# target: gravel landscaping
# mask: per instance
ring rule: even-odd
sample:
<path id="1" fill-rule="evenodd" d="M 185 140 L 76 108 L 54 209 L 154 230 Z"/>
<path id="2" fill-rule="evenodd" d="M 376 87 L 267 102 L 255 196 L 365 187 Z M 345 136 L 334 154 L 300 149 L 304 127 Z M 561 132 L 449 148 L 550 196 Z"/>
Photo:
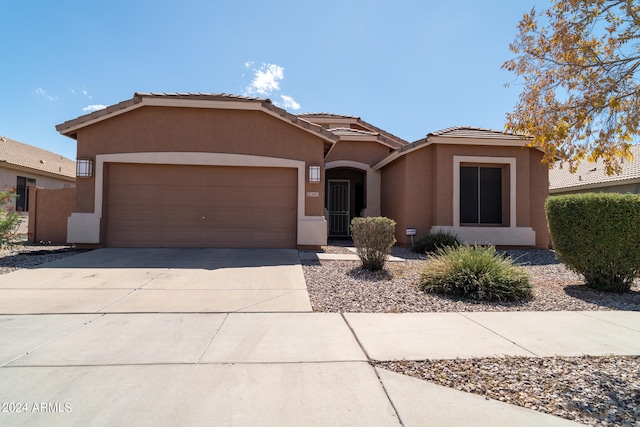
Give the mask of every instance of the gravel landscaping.
<path id="1" fill-rule="evenodd" d="M 536 249 L 528 250 L 508 250 L 507 254 L 530 272 L 535 294 L 531 300 L 523 302 L 500 303 L 476 302 L 433 294 L 426 294 L 418 289 L 417 284 L 426 256 L 413 253 L 409 248 L 394 247 L 391 254 L 408 260 L 404 262 L 388 262 L 383 271 L 373 273 L 363 269 L 359 261 L 303 261 L 303 268 L 313 310 L 319 312 L 458 312 L 481 311 L 570 311 L 619 310 L 640 311 L 640 283 L 636 282 L 628 294 L 614 294 L 599 292 L 586 287 L 580 277 L 566 269 L 556 258 L 553 251 Z M 353 253 L 344 247 L 337 245 L 323 247 L 325 253 Z"/>
<path id="2" fill-rule="evenodd" d="M 508 403 L 546 413 L 589 425 L 618 426 L 640 426 L 640 356 L 630 357 L 575 357 L 529 358 L 518 357 L 500 358 L 441 360 L 415 362 L 409 361 L 379 362 L 376 366 L 459 390 L 473 393 Z"/>
<path id="3" fill-rule="evenodd" d="M 24 243 L 20 243 L 0 251 L 0 274 L 6 274 L 19 269 L 25 268 L 29 268 L 51 261 L 75 255 L 86 251 L 69 246 L 39 245 Z"/>
<path id="4" fill-rule="evenodd" d="M 590 425 L 617 426 L 640 426 L 640 357 L 609 356 L 605 357 L 570 357 L 536 358 L 514 357 L 472 359 L 375 362 L 376 366 L 446 386 Z M 358 261 L 303 261 L 303 268 L 313 309 L 317 312 L 394 312 L 529 311 L 624 310 L 640 311 L 640 285 L 637 281 L 629 294 L 612 294 L 594 291 L 586 287 L 580 277 L 566 269 L 555 257 L 552 250 L 508 250 L 507 254 L 529 271 L 535 294 L 531 300 L 519 303 L 478 303 L 456 298 L 423 293 L 416 287 L 426 256 L 413 253 L 409 248 L 394 247 L 391 254 L 408 260 L 404 262 L 388 262 L 384 271 L 373 273 L 363 270 Z M 354 253 L 345 247 L 350 241 L 334 241 L 322 251 L 328 253 Z"/>

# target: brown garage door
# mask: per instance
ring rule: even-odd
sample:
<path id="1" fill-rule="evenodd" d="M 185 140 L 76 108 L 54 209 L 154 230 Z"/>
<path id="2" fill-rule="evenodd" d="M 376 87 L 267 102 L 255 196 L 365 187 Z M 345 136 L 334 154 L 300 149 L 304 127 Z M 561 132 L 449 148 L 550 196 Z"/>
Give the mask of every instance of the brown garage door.
<path id="1" fill-rule="evenodd" d="M 230 167 L 167 165 L 122 164 L 108 164 L 106 180 L 107 247 L 234 247 L 291 248 L 296 247 L 297 207 L 297 170 L 288 168 Z"/>

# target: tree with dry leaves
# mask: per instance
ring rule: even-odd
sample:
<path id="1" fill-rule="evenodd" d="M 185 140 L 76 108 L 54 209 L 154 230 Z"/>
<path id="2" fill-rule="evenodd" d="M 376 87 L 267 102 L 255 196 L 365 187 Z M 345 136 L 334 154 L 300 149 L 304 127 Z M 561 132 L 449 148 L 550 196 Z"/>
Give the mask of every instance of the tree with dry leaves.
<path id="1" fill-rule="evenodd" d="M 524 87 L 514 111 L 507 115 L 506 129 L 511 132 L 531 136 L 531 144 L 545 151 L 545 161 L 552 162 L 557 158 L 566 159 L 574 169 L 576 162 L 586 158 L 592 161 L 603 159 L 609 174 L 620 171 L 620 160 L 631 157 L 629 146 L 640 133 L 640 88 L 637 71 L 640 66 L 640 5 L 637 0 L 553 0 L 551 7 L 539 14 L 533 9 L 523 17 L 518 26 L 519 33 L 510 47 L 516 57 L 503 63 L 502 68 L 511 71 L 524 80 Z"/>

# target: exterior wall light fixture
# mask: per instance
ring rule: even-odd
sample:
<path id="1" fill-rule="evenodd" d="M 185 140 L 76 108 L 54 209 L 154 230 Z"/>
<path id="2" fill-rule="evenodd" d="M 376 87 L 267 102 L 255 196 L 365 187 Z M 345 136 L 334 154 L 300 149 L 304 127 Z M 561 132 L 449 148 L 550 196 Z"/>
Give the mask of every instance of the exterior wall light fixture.
<path id="1" fill-rule="evenodd" d="M 91 178 L 93 175 L 93 161 L 89 159 L 78 159 L 76 163 L 76 176 L 83 178 Z"/>
<path id="2" fill-rule="evenodd" d="M 321 171 L 320 166 L 309 166 L 309 182 L 312 183 L 319 183 L 320 181 Z"/>

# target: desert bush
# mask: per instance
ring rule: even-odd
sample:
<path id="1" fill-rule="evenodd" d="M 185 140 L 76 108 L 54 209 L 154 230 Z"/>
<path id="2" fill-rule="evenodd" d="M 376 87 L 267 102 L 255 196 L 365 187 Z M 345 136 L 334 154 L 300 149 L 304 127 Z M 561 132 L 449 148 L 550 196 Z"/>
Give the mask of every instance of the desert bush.
<path id="1" fill-rule="evenodd" d="M 437 249 L 447 247 L 455 247 L 460 246 L 461 243 L 456 234 L 446 231 L 439 231 L 435 232 L 420 236 L 413 242 L 413 251 L 419 253 L 432 253 L 437 251 Z"/>
<path id="2" fill-rule="evenodd" d="M 512 260 L 505 255 L 499 255 L 494 247 L 486 247 L 463 245 L 458 247 L 447 247 L 440 249 L 434 254 L 429 255 L 422 272 L 419 286 L 425 292 L 466 297 L 478 301 L 515 301 L 530 298 L 532 294 L 532 286 L 529 280 L 529 274 L 524 268 L 514 265 Z"/>
<path id="3" fill-rule="evenodd" d="M 395 236 L 395 221 L 384 217 L 369 217 L 361 218 L 357 217 L 352 220 L 351 225 L 351 233 L 355 248 L 364 268 L 371 271 L 381 270 L 383 267 L 391 248 L 396 241 Z"/>
<path id="4" fill-rule="evenodd" d="M 15 188 L 11 187 L 5 187 L 0 192 L 0 248 L 5 248 L 14 244 L 17 243 L 17 231 L 22 220 L 20 216 L 15 210 L 13 206 L 13 202 L 17 197 Z"/>
<path id="5" fill-rule="evenodd" d="M 640 276 L 640 196 L 605 193 L 586 193 L 572 195 L 554 196 L 547 199 L 545 206 L 549 227 L 554 248 L 558 257 L 568 268 L 584 277 L 586 285 L 597 290 L 619 292 L 629 291 L 634 280 Z"/>

